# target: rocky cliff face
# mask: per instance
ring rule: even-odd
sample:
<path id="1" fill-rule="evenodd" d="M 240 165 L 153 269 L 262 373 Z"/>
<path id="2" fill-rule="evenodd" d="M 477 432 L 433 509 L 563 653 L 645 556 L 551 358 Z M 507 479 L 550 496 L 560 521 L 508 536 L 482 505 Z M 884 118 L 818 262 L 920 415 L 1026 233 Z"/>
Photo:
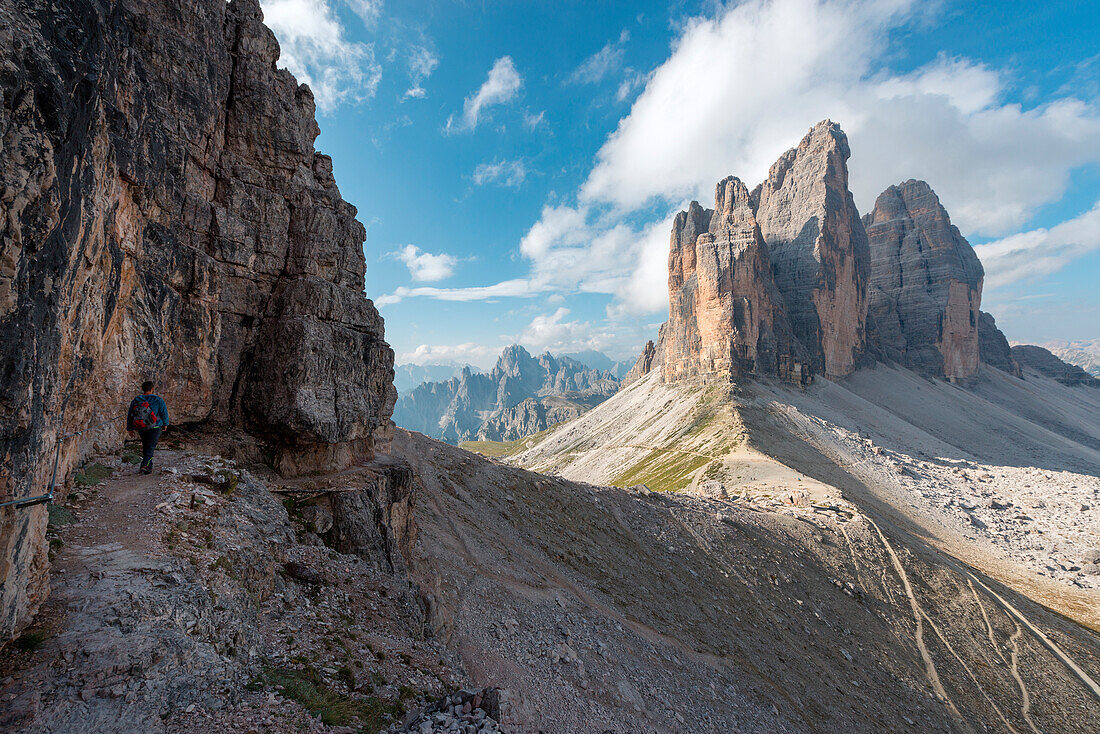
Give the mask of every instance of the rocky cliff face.
<path id="1" fill-rule="evenodd" d="M 973 376 L 979 364 L 979 311 L 984 271 L 973 249 L 953 224 L 933 190 L 924 181 L 910 180 L 885 190 L 878 198 L 873 211 L 863 218 L 870 244 L 871 262 L 870 312 L 875 326 L 874 337 L 882 356 L 930 376 L 961 379 Z"/>
<path id="2" fill-rule="evenodd" d="M 623 378 L 622 385 L 624 387 L 640 379 L 649 373 L 656 365 L 655 361 L 658 355 L 658 351 L 653 341 L 649 340 L 643 348 L 642 352 L 637 359 L 635 363 Z"/>
<path id="3" fill-rule="evenodd" d="M 757 221 L 769 251 L 776 285 L 783 296 L 793 332 L 810 354 L 812 371 L 834 379 L 851 373 L 864 351 L 868 304 L 867 291 L 870 274 L 869 242 L 848 187 L 847 161 L 850 153 L 846 136 L 837 124 L 826 120 L 816 124 L 796 147 L 788 151 L 771 167 L 767 180 L 753 192 Z"/>
<path id="4" fill-rule="evenodd" d="M 996 325 L 994 317 L 986 312 L 980 312 L 978 323 L 979 355 L 980 360 L 984 363 L 1018 377 L 1021 375 L 1019 366 L 1014 358 L 1009 344 L 1005 336 Z"/>
<path id="5" fill-rule="evenodd" d="M 143 378 L 155 378 L 176 422 L 211 422 L 245 428 L 268 445 L 277 466 L 287 474 L 370 455 L 378 435 L 384 437 L 393 405 L 392 352 L 383 339 L 383 321 L 364 295 L 363 228 L 336 188 L 330 160 L 312 147 L 318 131 L 312 93 L 276 66 L 280 48 L 263 22 L 257 0 L 130 0 L 44 4 L 23 0 L 0 1 L 0 142 L 0 405 L 0 499 L 44 493 L 58 437 L 120 413 Z M 44 509 L 0 510 L 0 635 L 6 637 L 40 602 L 45 586 Z M 95 444 L 119 444 L 122 424 L 114 423 L 80 438 L 62 441 L 61 476 Z"/>
<path id="6" fill-rule="evenodd" d="M 1033 345 L 1017 345 L 1010 348 L 1012 356 L 1022 369 L 1027 369 L 1052 378 L 1063 384 L 1071 386 L 1100 387 L 1100 379 L 1094 377 L 1079 366 L 1067 363 L 1057 357 L 1047 349 Z"/>
<path id="7" fill-rule="evenodd" d="M 697 374 L 717 374 L 727 377 L 757 374 L 776 375 L 801 383 L 807 353 L 794 339 L 781 296 L 771 276 L 772 265 L 753 212 L 749 191 L 739 179 L 732 176 L 716 184 L 715 210 L 705 210 L 694 201 L 687 212 L 681 212 L 674 221 L 669 260 L 670 317 L 664 334 L 662 372 L 666 382 Z"/>
<path id="8" fill-rule="evenodd" d="M 575 416 L 613 394 L 620 383 L 608 372 L 599 372 L 571 359 L 545 353 L 536 358 L 519 345 L 511 345 L 502 352 L 495 367 L 488 373 L 476 373 L 467 368 L 459 376 L 447 381 L 424 383 L 399 399 L 394 410 L 394 420 L 402 427 L 453 443 L 469 440 L 513 440 L 544 429 L 552 424 Z"/>

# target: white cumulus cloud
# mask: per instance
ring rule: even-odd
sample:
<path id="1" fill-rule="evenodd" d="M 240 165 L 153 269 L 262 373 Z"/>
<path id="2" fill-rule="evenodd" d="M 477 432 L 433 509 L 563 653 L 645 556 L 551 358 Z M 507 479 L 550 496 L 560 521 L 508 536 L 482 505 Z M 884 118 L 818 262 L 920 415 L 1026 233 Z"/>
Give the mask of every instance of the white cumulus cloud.
<path id="1" fill-rule="evenodd" d="M 415 364 L 419 365 L 454 362 L 471 364 L 483 369 L 488 369 L 495 363 L 504 345 L 492 346 L 479 343 L 470 342 L 454 345 L 435 345 L 421 344 L 412 351 L 400 354 L 397 360 L 399 364 Z"/>
<path id="2" fill-rule="evenodd" d="M 278 63 L 291 71 L 300 83 L 308 84 L 314 94 L 318 109 L 325 114 L 332 113 L 341 103 L 361 101 L 375 95 L 383 71 L 376 61 L 372 45 L 349 40 L 337 14 L 328 0 L 263 0 L 262 8 L 266 25 L 274 32 L 280 44 L 281 54 Z M 351 6 L 358 12 L 366 12 L 369 5 L 380 9 L 381 4 L 361 0 Z"/>
<path id="3" fill-rule="evenodd" d="M 413 280 L 430 282 L 444 279 L 452 275 L 457 261 L 455 257 L 446 253 L 434 254 L 422 251 L 417 246 L 409 244 L 393 255 L 407 266 Z"/>
<path id="4" fill-rule="evenodd" d="M 452 116 L 447 120 L 446 131 L 475 129 L 484 111 L 490 107 L 512 101 L 517 95 L 522 85 L 522 80 L 510 56 L 505 56 L 495 60 L 486 80 L 475 93 L 466 98 L 461 120 L 457 123 Z"/>

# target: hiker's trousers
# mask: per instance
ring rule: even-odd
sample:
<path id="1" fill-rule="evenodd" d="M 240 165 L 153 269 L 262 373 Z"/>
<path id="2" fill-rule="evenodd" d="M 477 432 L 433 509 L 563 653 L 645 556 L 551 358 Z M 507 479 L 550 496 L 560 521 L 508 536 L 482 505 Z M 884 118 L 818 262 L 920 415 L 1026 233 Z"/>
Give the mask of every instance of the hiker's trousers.
<path id="1" fill-rule="evenodd" d="M 151 469 L 154 452 L 163 429 L 160 427 L 140 431 L 143 450 L 142 461 L 140 467 L 143 470 Z"/>

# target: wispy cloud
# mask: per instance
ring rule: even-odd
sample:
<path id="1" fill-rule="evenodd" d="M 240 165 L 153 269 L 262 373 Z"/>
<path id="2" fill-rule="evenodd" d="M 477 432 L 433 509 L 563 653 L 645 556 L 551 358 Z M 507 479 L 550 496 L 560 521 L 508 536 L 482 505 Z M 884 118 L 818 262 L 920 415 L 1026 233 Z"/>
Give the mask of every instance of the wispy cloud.
<path id="1" fill-rule="evenodd" d="M 511 279 L 491 285 L 460 288 L 416 287 L 417 288 L 399 287 L 393 292 L 379 297 L 375 302 L 378 307 L 394 304 L 411 297 L 427 297 L 439 300 L 461 302 L 487 300 L 499 297 L 534 297 L 542 291 L 528 279 Z"/>
<path id="2" fill-rule="evenodd" d="M 344 0 L 345 4 L 369 27 L 373 27 L 377 23 L 381 16 L 383 4 L 383 0 Z"/>
<path id="3" fill-rule="evenodd" d="M 987 286 L 992 289 L 1017 281 L 1039 277 L 1057 272 L 1074 259 L 1100 248 L 1100 201 L 1091 210 L 1048 229 L 1042 228 L 1015 234 L 975 248 L 985 268 Z"/>
<path id="4" fill-rule="evenodd" d="M 415 45 L 410 50 L 408 59 L 410 86 L 404 95 L 404 99 L 415 98 L 422 98 L 426 96 L 426 91 L 423 84 L 439 64 L 438 56 L 425 45 Z"/>
<path id="5" fill-rule="evenodd" d="M 444 279 L 452 275 L 458 259 L 446 253 L 434 254 L 422 251 L 417 246 L 410 244 L 400 250 L 390 254 L 403 262 L 408 268 L 414 281 L 432 282 Z"/>
<path id="6" fill-rule="evenodd" d="M 291 71 L 300 83 L 309 84 L 321 113 L 330 114 L 342 103 L 359 102 L 374 96 L 382 75 L 382 67 L 376 62 L 373 45 L 349 40 L 342 25 L 329 0 L 263 0 L 262 5 L 265 21 L 280 42 L 281 55 L 278 63 Z M 351 6 L 358 12 L 366 12 L 370 5 L 382 5 L 361 0 Z"/>
<path id="7" fill-rule="evenodd" d="M 500 160 L 490 163 L 486 162 L 478 165 L 472 175 L 473 182 L 477 185 L 495 184 L 508 187 L 517 188 L 522 185 L 527 175 L 527 170 L 523 160 Z"/>
<path id="8" fill-rule="evenodd" d="M 621 68 L 624 55 L 624 45 L 630 34 L 624 29 L 617 42 L 609 42 L 597 52 L 584 60 L 569 76 L 568 82 L 575 84 L 593 84 L 599 82 Z"/>
<path id="9" fill-rule="evenodd" d="M 484 111 L 493 106 L 507 103 L 515 99 L 522 85 L 522 80 L 510 56 L 505 56 L 495 60 L 486 80 L 475 93 L 466 98 L 461 119 L 457 123 L 453 116 L 449 117 L 445 128 L 447 132 L 474 130 L 479 122 Z"/>

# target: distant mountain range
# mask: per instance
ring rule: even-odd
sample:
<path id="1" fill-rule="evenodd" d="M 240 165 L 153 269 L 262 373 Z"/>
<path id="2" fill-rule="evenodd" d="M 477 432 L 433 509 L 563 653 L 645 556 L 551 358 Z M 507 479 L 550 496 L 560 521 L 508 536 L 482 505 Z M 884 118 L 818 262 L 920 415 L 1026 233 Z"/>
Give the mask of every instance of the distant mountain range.
<path id="1" fill-rule="evenodd" d="M 515 440 L 577 416 L 614 394 L 620 385 L 615 372 L 625 372 L 623 363 L 616 363 L 598 352 L 583 353 L 590 359 L 600 358 L 610 369 L 599 370 L 569 356 L 555 356 L 547 352 L 536 358 L 517 344 L 504 349 L 493 369 L 487 373 L 476 372 L 468 366 L 459 368 L 457 374 L 445 380 L 427 381 L 406 392 L 399 387 L 399 398 L 392 417 L 399 426 L 453 443 L 469 440 Z M 422 369 L 456 370 L 453 365 L 425 365 Z"/>
<path id="2" fill-rule="evenodd" d="M 422 383 L 436 381 L 443 381 L 460 374 L 464 368 L 475 370 L 471 365 L 450 361 L 444 362 L 420 365 L 411 363 L 394 366 L 395 373 L 394 384 L 400 396 L 404 395 Z"/>
<path id="3" fill-rule="evenodd" d="M 1060 341 L 1053 341 L 1043 344 L 1048 350 L 1063 361 L 1081 368 L 1093 376 L 1100 378 L 1100 338 L 1090 340 Z"/>

